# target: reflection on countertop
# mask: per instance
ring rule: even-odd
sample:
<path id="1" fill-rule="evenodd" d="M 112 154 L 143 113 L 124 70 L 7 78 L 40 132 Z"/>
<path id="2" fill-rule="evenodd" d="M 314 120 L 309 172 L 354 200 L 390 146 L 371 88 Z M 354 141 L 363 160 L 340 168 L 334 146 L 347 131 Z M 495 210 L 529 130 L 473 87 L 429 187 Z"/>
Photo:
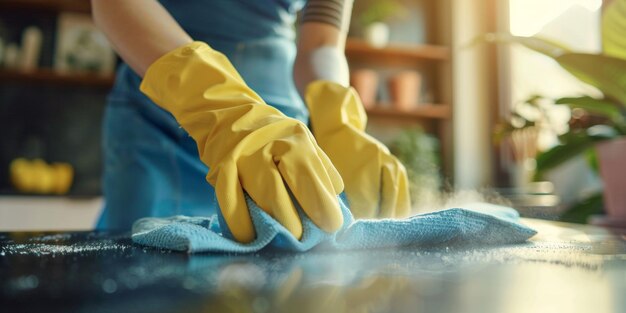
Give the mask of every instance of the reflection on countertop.
<path id="1" fill-rule="evenodd" d="M 525 223 L 539 230 L 539 235 L 522 245 L 495 247 L 410 247 L 394 250 L 375 250 L 346 252 L 316 251 L 305 253 L 286 253 L 271 251 L 245 255 L 201 254 L 189 255 L 134 246 L 126 234 L 84 232 L 80 233 L 0 233 L 0 304 L 20 311 L 77 312 L 588 312 L 623 312 L 626 308 L 626 236 L 595 227 L 525 219 Z"/>

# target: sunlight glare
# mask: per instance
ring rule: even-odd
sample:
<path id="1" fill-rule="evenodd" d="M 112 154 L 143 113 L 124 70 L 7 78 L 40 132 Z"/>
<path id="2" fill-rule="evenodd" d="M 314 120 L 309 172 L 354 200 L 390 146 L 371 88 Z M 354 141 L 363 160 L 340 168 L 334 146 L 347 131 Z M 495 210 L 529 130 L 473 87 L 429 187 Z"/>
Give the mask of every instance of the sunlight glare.
<path id="1" fill-rule="evenodd" d="M 522 36 L 532 36 L 538 33 L 548 24 L 570 9 L 575 6 L 579 6 L 591 11 L 596 11 L 600 9 L 602 4 L 602 0 L 510 0 L 509 4 L 510 24 L 510 30 L 513 35 Z"/>

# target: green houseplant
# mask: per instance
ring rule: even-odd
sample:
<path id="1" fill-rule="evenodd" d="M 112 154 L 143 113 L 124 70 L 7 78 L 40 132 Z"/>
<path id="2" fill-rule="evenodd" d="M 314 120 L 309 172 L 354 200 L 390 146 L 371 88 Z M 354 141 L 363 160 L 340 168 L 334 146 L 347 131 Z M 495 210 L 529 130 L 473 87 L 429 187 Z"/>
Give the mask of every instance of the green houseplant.
<path id="1" fill-rule="evenodd" d="M 388 43 L 389 37 L 389 28 L 386 23 L 389 19 L 402 17 L 405 13 L 406 8 L 398 0 L 368 0 L 359 4 L 365 8 L 358 13 L 356 19 L 362 29 L 365 41 L 375 47 L 383 47 Z"/>
<path id="2" fill-rule="evenodd" d="M 610 145 L 619 145 L 626 134 L 626 34 L 626 0 L 614 0 L 604 11 L 602 26 L 603 53 L 597 54 L 575 52 L 563 45 L 550 40 L 534 37 L 519 37 L 508 34 L 492 33 L 484 35 L 480 40 L 493 43 L 516 43 L 552 58 L 563 68 L 579 80 L 597 88 L 602 93 L 603 97 L 593 97 L 586 95 L 553 99 L 555 105 L 566 105 L 574 110 L 583 111 L 592 118 L 586 123 L 570 123 L 570 130 L 559 137 L 560 144 L 537 155 L 535 178 L 540 178 L 547 172 L 573 158 L 585 153 L 595 169 L 599 168 L 605 185 L 603 197 L 597 193 L 574 206 L 564 215 L 564 220 L 576 222 L 584 222 L 588 216 L 601 210 L 604 205 L 609 215 L 619 220 L 620 224 L 626 222 L 626 180 L 614 177 L 621 175 L 619 170 L 624 167 L 615 161 L 620 159 L 610 155 L 618 154 L 626 160 L 626 149 L 623 153 L 614 148 L 606 148 Z M 608 151 L 608 155 L 601 151 Z"/>
<path id="3" fill-rule="evenodd" d="M 402 162 L 406 169 L 409 182 L 409 188 L 411 197 L 412 207 L 420 209 L 433 203 L 436 203 L 440 194 L 441 181 L 438 152 L 439 146 L 437 139 L 426 133 L 419 127 L 403 130 L 390 144 L 389 147 L 391 152 Z"/>

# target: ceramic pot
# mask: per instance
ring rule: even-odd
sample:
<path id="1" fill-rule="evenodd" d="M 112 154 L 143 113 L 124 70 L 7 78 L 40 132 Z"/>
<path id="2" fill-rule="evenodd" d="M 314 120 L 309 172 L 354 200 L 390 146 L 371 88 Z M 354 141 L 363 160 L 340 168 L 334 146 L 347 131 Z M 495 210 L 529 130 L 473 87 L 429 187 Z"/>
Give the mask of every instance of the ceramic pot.
<path id="1" fill-rule="evenodd" d="M 364 40 L 369 44 L 374 47 L 380 48 L 386 46 L 389 41 L 389 36 L 390 32 L 389 27 L 387 24 L 380 22 L 375 22 L 365 27 L 364 32 Z"/>
<path id="2" fill-rule="evenodd" d="M 626 139 L 617 139 L 602 142 L 596 145 L 596 149 L 600 168 L 600 175 L 604 184 L 604 189 L 603 193 L 605 210 L 607 216 L 599 223 L 604 224 L 626 227 L 626 166 L 624 166 L 624 160 L 626 157 Z"/>
<path id="3" fill-rule="evenodd" d="M 351 72 L 350 78 L 351 82 L 351 86 L 357 91 L 365 108 L 370 108 L 374 107 L 376 102 L 378 85 L 379 77 L 377 72 L 373 70 L 369 69 L 359 69 Z"/>
<path id="4" fill-rule="evenodd" d="M 415 108 L 419 102 L 422 78 L 420 74 L 415 71 L 402 71 L 390 77 L 388 81 L 388 87 L 392 105 L 396 110 L 408 111 Z"/>

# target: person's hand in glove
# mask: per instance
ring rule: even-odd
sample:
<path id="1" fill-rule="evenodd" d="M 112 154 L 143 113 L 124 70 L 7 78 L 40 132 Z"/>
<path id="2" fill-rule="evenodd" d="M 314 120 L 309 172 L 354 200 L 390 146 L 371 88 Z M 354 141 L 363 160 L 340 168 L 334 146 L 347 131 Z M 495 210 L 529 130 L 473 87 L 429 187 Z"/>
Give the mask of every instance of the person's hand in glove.
<path id="1" fill-rule="evenodd" d="M 345 186 L 345 190 L 352 213 L 358 218 L 378 218 L 405 217 L 410 214 L 410 202 L 409 189 L 406 170 L 399 160 L 390 154 L 389 150 L 385 146 L 365 132 L 367 118 L 361 102 L 355 90 L 330 81 L 315 81 L 307 87 L 305 99 L 310 112 L 311 127 L 320 147 L 324 150 L 342 176 Z"/>
<path id="2" fill-rule="evenodd" d="M 244 196 L 244 191 L 266 212 L 284 226 L 299 240 L 302 234 L 302 224 L 290 195 L 290 191 L 308 217 L 323 230 L 331 232 L 340 228 L 343 222 L 337 196 L 343 189 L 343 183 L 339 174 L 329 159 L 316 142 L 306 125 L 299 121 L 288 117 L 266 103 L 248 87 L 225 56 L 201 42 L 193 42 L 170 52 L 153 63 L 148 69 L 141 85 L 141 90 L 157 104 L 173 114 L 177 121 L 196 141 L 201 159 L 210 169 L 206 179 L 215 189 L 219 205 L 226 224 L 237 241 L 250 243 L 255 237 L 255 232 Z"/>

